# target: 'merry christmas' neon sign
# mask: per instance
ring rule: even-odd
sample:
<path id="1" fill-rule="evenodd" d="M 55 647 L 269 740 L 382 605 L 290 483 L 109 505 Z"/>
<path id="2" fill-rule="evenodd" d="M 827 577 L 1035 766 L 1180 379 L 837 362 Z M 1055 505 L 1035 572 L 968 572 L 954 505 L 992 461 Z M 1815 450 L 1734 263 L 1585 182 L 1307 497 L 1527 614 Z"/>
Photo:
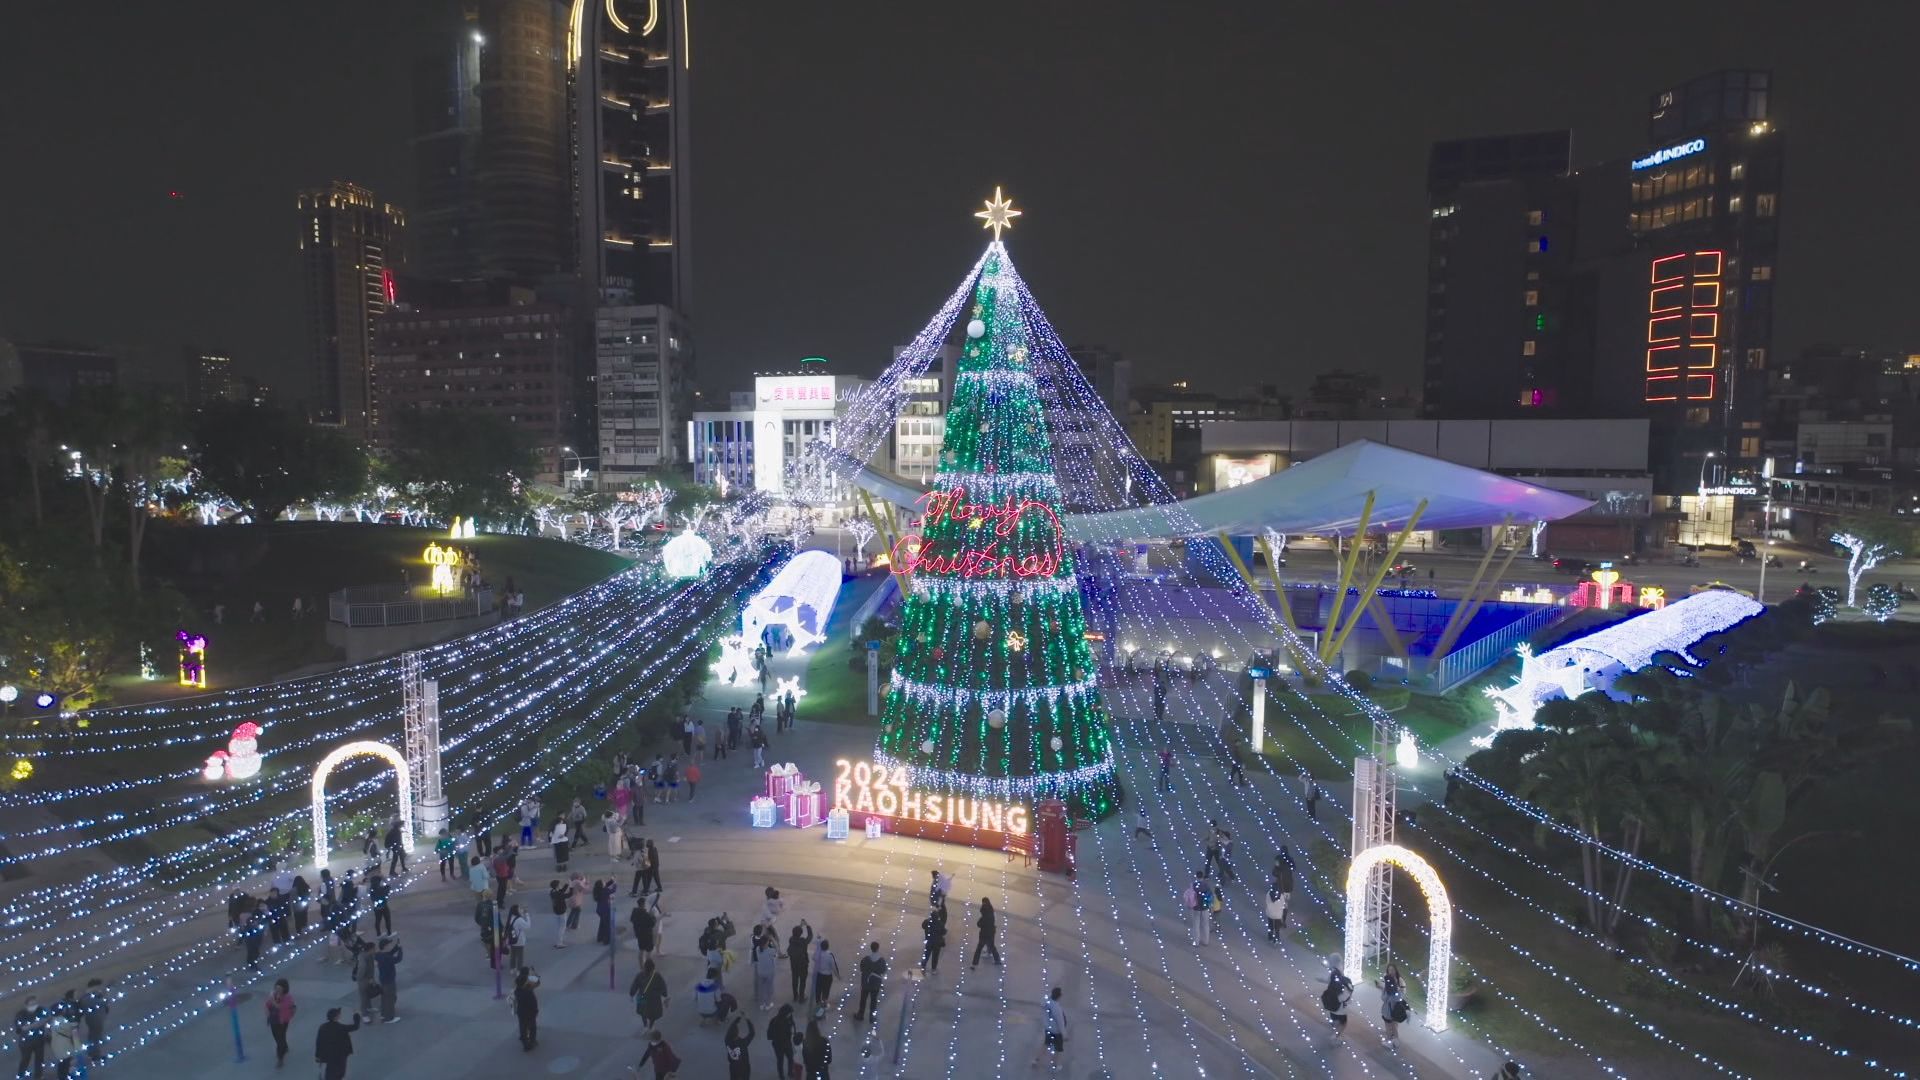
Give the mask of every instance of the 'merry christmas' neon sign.
<path id="1" fill-rule="evenodd" d="M 920 570 L 967 579 L 1014 576 L 1024 578 L 1056 576 L 1063 561 L 1064 529 L 1055 511 L 1043 501 L 1010 497 L 1000 504 L 968 504 L 964 486 L 949 491 L 928 493 L 919 499 L 927 505 L 915 528 L 923 531 L 945 520 L 976 530 L 991 528 L 992 540 L 985 545 L 950 554 L 936 550 L 920 531 L 903 535 L 894 546 L 889 560 L 898 573 L 909 573 Z M 999 541 L 1012 535 L 1023 517 L 1030 511 L 1043 515 L 1052 528 L 1050 549 L 1021 556 L 998 552 Z"/>

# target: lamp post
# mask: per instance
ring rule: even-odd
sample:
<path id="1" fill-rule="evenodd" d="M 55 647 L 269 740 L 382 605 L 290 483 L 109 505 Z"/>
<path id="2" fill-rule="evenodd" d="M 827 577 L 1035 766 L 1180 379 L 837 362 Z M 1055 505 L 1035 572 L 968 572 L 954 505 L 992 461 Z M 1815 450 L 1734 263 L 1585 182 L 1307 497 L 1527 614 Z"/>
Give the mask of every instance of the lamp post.
<path id="1" fill-rule="evenodd" d="M 577 465 L 581 460 L 580 456 L 570 447 L 562 447 L 562 465 L 560 477 L 564 491 L 571 492 L 572 486 L 566 463 L 567 457 L 572 457 Z"/>
<path id="2" fill-rule="evenodd" d="M 1706 474 L 1710 461 L 1718 455 L 1716 451 L 1708 450 L 1703 453 L 1696 490 L 1696 513 L 1691 520 L 1693 545 L 1697 548 L 1703 546 L 1701 535 L 1701 520 L 1707 516 L 1706 489 Z"/>
<path id="3" fill-rule="evenodd" d="M 1264 665 L 1247 667 L 1247 673 L 1252 677 L 1251 728 L 1251 749 L 1256 755 L 1263 752 L 1265 729 L 1265 706 L 1267 682 L 1272 675 L 1272 670 Z"/>
<path id="4" fill-rule="evenodd" d="M 1763 514 L 1763 542 L 1759 553 L 1760 559 L 1759 579 L 1756 594 L 1756 601 L 1764 605 L 1765 601 L 1766 572 L 1772 544 L 1771 527 L 1772 483 L 1774 463 L 1770 456 L 1763 463 L 1761 483 L 1764 489 Z"/>

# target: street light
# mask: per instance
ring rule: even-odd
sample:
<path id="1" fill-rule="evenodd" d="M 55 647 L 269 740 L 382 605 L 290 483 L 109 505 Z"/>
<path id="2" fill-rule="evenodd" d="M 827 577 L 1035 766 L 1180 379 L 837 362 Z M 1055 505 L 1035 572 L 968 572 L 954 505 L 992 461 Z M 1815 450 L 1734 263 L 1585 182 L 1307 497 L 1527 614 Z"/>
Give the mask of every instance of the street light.
<path id="1" fill-rule="evenodd" d="M 563 490 L 570 492 L 572 487 L 566 467 L 566 459 L 569 455 L 574 458 L 577 468 L 581 458 L 571 447 L 561 447 L 563 455 L 562 461 L 561 478 L 563 485 Z"/>
<path id="2" fill-rule="evenodd" d="M 1708 517 L 1708 513 L 1705 478 L 1709 463 L 1716 455 L 1716 451 L 1704 451 L 1699 473 L 1696 496 L 1696 511 L 1691 520 L 1693 526 L 1692 539 L 1696 548 L 1703 547 L 1702 530 L 1702 521 Z"/>

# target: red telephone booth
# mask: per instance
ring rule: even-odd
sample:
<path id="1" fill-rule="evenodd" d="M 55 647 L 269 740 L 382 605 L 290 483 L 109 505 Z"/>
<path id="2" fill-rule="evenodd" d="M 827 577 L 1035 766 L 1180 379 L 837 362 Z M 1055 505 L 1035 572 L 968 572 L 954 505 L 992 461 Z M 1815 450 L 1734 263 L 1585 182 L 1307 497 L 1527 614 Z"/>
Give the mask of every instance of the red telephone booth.
<path id="1" fill-rule="evenodd" d="M 1064 803 L 1057 799 L 1050 798 L 1039 802 L 1035 811 L 1036 855 L 1040 870 L 1065 873 L 1070 871 L 1071 839 L 1067 809 Z"/>

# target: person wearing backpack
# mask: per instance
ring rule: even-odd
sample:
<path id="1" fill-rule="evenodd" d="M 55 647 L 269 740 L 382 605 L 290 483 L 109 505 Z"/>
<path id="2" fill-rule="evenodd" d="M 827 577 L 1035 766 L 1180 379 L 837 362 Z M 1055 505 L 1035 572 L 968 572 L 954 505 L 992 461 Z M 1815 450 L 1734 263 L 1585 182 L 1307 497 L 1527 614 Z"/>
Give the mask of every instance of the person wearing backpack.
<path id="1" fill-rule="evenodd" d="M 1410 1014 L 1409 1006 L 1396 986 L 1388 985 L 1383 990 L 1381 1013 L 1385 1041 L 1390 1044 L 1396 1041 L 1398 1025 L 1407 1020 Z"/>
<path id="2" fill-rule="evenodd" d="M 1353 994 L 1353 982 L 1340 968 L 1338 958 L 1331 955 L 1328 959 L 1329 969 L 1329 980 L 1321 996 L 1322 1004 L 1337 1031 L 1343 1032 L 1347 1021 L 1346 1008 Z"/>
<path id="3" fill-rule="evenodd" d="M 1191 911 L 1193 928 L 1192 943 L 1197 946 L 1211 945 L 1212 916 L 1219 904 L 1213 885 L 1203 870 L 1196 877 L 1193 883 L 1186 891 L 1183 898 Z"/>
<path id="4" fill-rule="evenodd" d="M 655 1030 L 650 1034 L 648 1047 L 639 1061 L 630 1071 L 638 1074 L 650 1061 L 653 1065 L 655 1080 L 667 1080 L 675 1075 L 681 1063 L 676 1053 L 666 1041 L 661 1032 Z"/>

